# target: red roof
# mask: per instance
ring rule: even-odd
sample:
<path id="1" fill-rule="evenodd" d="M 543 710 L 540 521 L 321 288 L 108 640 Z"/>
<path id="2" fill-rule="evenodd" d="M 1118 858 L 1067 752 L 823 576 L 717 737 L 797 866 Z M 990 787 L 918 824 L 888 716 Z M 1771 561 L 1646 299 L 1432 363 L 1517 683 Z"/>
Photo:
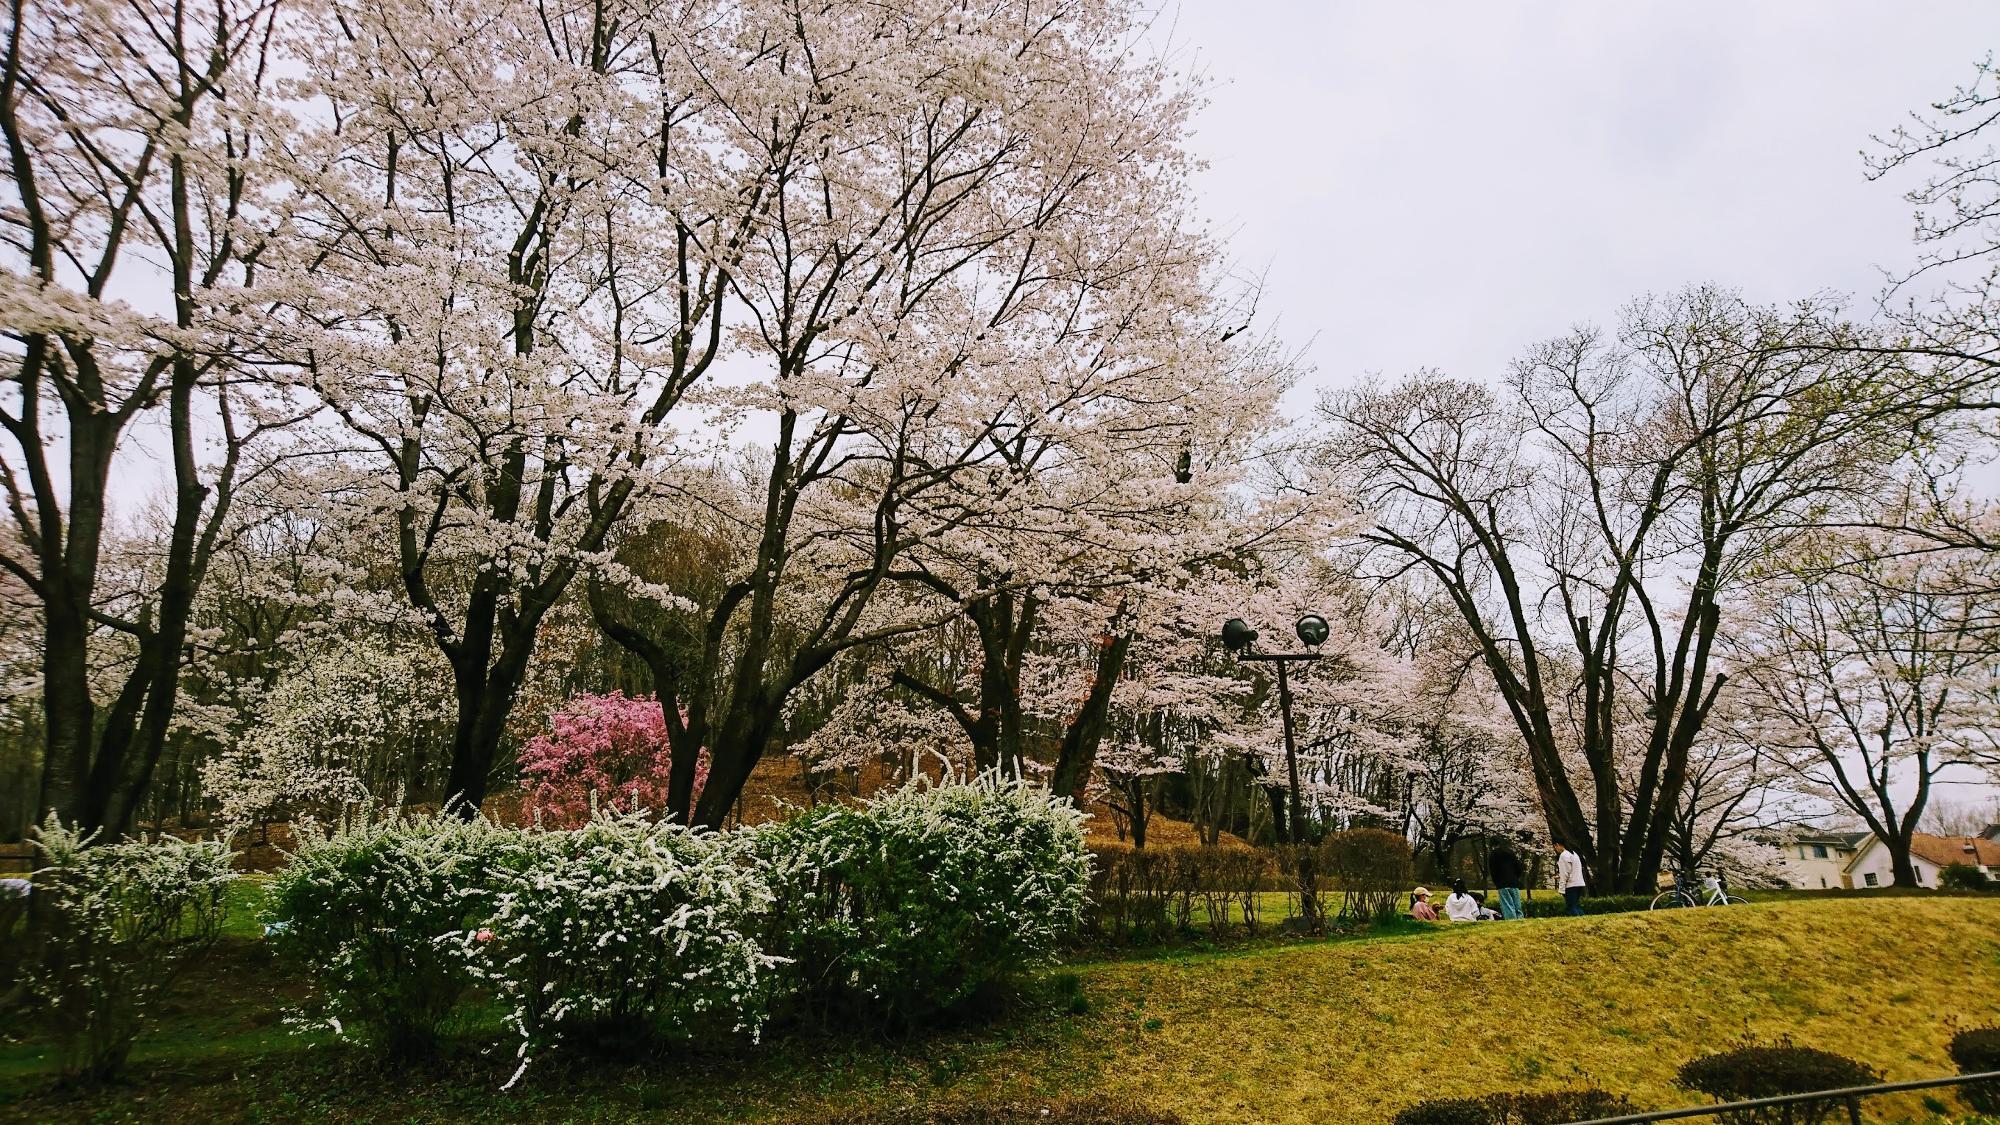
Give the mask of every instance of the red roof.
<path id="1" fill-rule="evenodd" d="M 1911 843 L 1911 854 L 1940 867 L 1956 863 L 1983 866 L 2000 866 L 2000 841 L 1973 837 L 1946 837 L 1914 832 Z"/>

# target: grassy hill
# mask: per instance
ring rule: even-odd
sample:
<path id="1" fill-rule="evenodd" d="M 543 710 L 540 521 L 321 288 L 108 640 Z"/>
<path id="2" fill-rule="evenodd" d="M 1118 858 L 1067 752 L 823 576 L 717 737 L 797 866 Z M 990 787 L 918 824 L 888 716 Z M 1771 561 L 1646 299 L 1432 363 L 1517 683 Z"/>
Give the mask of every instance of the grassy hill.
<path id="1" fill-rule="evenodd" d="M 1274 1120 L 1374 1121 L 1423 1096 L 1593 1084 L 1630 1093 L 1640 1105 L 1664 1107 L 1693 1100 L 1670 1084 L 1679 1063 L 1745 1035 L 1784 1036 L 1871 1062 L 1893 1080 L 1951 1072 L 1943 1047 L 1955 1028 L 2000 1020 L 2000 900 L 1903 900 L 1765 903 L 1744 908 L 1464 927 L 1427 937 L 1298 948 L 1179 964 L 1123 964 L 1091 974 L 1110 1023 L 1095 1038 L 1108 1088 L 1151 1091 L 1150 1102 L 1196 1119 L 1253 1116 Z"/>
<path id="2" fill-rule="evenodd" d="M 1629 1092 L 1640 1105 L 1669 1106 L 1694 1100 L 1670 1084 L 1680 1062 L 1745 1036 L 1783 1036 L 1869 1061 L 1892 1079 L 1949 1073 L 1944 1045 L 1956 1027 L 2000 1022 L 2000 898 L 1778 901 L 1737 908 L 1443 928 L 1414 935 L 1066 966 L 1050 973 L 1040 1001 L 1005 1022 L 911 1041 L 791 1040 L 749 1056 L 689 1056 L 616 1065 L 548 1066 L 517 1091 L 498 1093 L 496 1062 L 471 1050 L 432 1073 L 399 1076 L 285 1033 L 273 1020 L 289 985 L 243 949 L 244 962 L 199 983 L 200 996 L 141 1046 L 131 1088 L 77 1102 L 37 1092 L 33 1044 L 0 1046 L 0 1117 L 135 1120 L 300 1118 L 434 1120 L 500 1116 L 541 1120 L 616 1120 L 633 1118 L 821 1120 L 850 1108 L 1105 1093 L 1195 1121 L 1379 1122 L 1422 1096 L 1593 1085 Z M 1912 1098 L 1873 1110 L 1886 1122 L 1921 1113 Z M 1077 983 L 1089 1008 L 1076 1013 L 1062 996 Z"/>

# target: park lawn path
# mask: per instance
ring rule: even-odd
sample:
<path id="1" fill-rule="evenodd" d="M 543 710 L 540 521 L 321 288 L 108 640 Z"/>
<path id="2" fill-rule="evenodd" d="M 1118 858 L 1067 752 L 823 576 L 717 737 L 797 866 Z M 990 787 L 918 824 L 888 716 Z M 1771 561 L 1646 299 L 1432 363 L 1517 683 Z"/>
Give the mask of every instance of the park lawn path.
<path id="1" fill-rule="evenodd" d="M 1951 1073 L 1945 1046 L 1955 1029 L 2000 1021 L 2000 898 L 1899 898 L 1759 903 L 1744 907 L 1471 925 L 1409 938 L 1287 947 L 1189 960 L 1107 963 L 1082 970 L 1100 1016 L 1074 1047 L 1093 1052 L 1101 1086 L 1199 1121 L 1381 1122 L 1423 1097 L 1594 1085 L 1630 1094 L 1641 1107 L 1662 1108 L 1701 1100 L 1671 1084 L 1680 1063 L 1752 1034 L 1836 1051 L 1875 1065 L 1891 1080 Z"/>

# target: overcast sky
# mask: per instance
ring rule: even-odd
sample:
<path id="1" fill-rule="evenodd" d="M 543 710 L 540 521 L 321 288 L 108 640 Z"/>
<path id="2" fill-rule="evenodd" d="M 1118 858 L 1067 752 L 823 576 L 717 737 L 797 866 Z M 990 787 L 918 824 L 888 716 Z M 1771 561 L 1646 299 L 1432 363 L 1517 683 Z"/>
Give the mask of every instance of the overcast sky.
<path id="1" fill-rule="evenodd" d="M 1885 268 L 1910 258 L 1910 209 L 1894 185 L 1867 181 L 1860 153 L 1870 140 L 1971 77 L 1973 63 L 2000 44 L 2000 3 L 1762 2 L 1329 3 L 1306 0 L 1184 0 L 1161 17 L 1182 57 L 1214 83 L 1194 144 L 1210 164 L 1197 186 L 1205 212 L 1227 232 L 1241 267 L 1267 276 L 1265 307 L 1287 340 L 1306 349 L 1321 386 L 1433 365 L 1461 378 L 1493 378 L 1525 345 L 1583 322 L 1608 323 L 1630 298 L 1709 280 L 1773 302 L 1831 289 L 1872 305 Z"/>
<path id="2" fill-rule="evenodd" d="M 1315 388 L 1430 366 L 1464 378 L 1494 379 L 1525 346 L 1582 322 L 1608 324 L 1633 297 L 1711 281 L 1771 303 L 1831 290 L 1871 309 L 1889 269 L 1911 260 L 1911 213 L 1896 182 L 1868 182 L 1861 153 L 1879 135 L 1971 78 L 1973 64 L 2000 45 L 2000 3 L 1865 3 L 1842 0 L 1478 3 L 1313 2 L 1309 0 L 1184 0 L 1161 17 L 1180 56 L 1213 83 L 1194 146 L 1210 165 L 1196 186 L 1204 212 L 1228 233 L 1239 266 L 1266 279 L 1263 311 L 1317 369 L 1292 406 L 1307 411 Z M 2000 792 L 1962 775 L 1943 800 L 1985 800 Z"/>

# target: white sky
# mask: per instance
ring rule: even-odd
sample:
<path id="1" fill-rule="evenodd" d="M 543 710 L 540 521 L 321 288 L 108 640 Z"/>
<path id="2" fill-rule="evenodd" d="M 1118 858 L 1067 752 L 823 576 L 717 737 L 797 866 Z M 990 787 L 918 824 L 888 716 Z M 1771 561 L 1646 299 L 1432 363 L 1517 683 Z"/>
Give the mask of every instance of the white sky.
<path id="1" fill-rule="evenodd" d="M 1195 149 L 1211 163 L 1197 185 L 1203 211 L 1228 233 L 1242 269 L 1267 275 L 1265 310 L 1316 366 L 1320 387 L 1431 365 L 1461 378 L 1491 379 L 1526 345 L 1582 322 L 1608 323 L 1628 299 L 1697 282 L 1723 283 L 1765 302 L 1836 290 L 1872 307 L 1882 272 L 1910 259 L 1910 210 L 1894 184 L 1867 182 L 1859 151 L 1910 113 L 1946 96 L 2000 40 L 2000 5 L 1987 2 L 1860 3 L 1843 0 L 1479 3 L 1318 3 L 1307 0 L 1183 0 L 1160 17 L 1183 58 L 1212 81 L 1211 104 L 1198 120 Z M 1312 392 L 1302 388 L 1294 408 L 1308 409 Z"/>
<path id="2" fill-rule="evenodd" d="M 1525 346 L 1581 323 L 1609 324 L 1631 298 L 1705 281 L 1726 285 L 1766 303 L 1833 291 L 1870 310 L 1890 270 L 1912 259 L 1908 182 L 1868 182 L 1861 150 L 1971 77 L 1973 64 L 2000 45 L 2000 4 L 1985 2 L 1864 3 L 1845 0 L 1542 2 L 1223 0 L 1169 0 L 1158 34 L 1212 84 L 1193 147 L 1210 165 L 1196 184 L 1200 208 L 1227 234 L 1242 270 L 1265 276 L 1264 313 L 1317 370 L 1290 402 L 1295 416 L 1309 411 L 1315 389 L 1430 366 L 1462 378 L 1494 379 Z M 1985 800 L 2000 792 L 1963 773 L 1940 793 L 1943 800 Z"/>

